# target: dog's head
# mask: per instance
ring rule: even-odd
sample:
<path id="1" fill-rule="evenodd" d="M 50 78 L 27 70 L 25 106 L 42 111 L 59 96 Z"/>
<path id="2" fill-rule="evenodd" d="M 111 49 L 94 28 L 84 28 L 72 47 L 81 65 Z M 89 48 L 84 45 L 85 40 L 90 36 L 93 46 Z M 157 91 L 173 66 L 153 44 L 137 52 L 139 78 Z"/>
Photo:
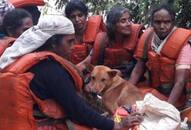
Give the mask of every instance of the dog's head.
<path id="1" fill-rule="evenodd" d="M 112 69 L 108 67 L 101 65 L 97 66 L 95 66 L 92 71 L 90 75 L 90 81 L 86 86 L 85 90 L 88 92 L 92 92 L 94 93 L 101 94 L 102 92 L 103 91 L 109 88 L 112 84 L 113 78 L 117 76 L 119 73 L 120 75 L 120 71 L 115 69 Z"/>

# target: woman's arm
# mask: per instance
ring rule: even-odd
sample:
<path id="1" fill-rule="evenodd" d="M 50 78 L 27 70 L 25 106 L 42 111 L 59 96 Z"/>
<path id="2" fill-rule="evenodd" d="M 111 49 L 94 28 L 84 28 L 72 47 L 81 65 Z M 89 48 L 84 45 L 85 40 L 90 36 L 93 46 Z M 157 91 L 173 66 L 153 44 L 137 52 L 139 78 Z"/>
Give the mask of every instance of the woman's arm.
<path id="1" fill-rule="evenodd" d="M 139 80 L 144 73 L 145 69 L 145 62 L 140 59 L 138 59 L 136 64 L 131 74 L 129 81 L 130 82 L 135 85 L 136 85 Z"/>

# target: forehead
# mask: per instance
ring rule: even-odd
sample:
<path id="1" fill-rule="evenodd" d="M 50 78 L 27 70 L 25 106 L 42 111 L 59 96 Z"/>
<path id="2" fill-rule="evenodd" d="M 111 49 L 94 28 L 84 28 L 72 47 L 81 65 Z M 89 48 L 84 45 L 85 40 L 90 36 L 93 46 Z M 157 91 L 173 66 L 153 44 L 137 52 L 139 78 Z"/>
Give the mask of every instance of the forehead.
<path id="1" fill-rule="evenodd" d="M 63 35 L 63 40 L 68 41 L 66 40 L 71 40 L 75 39 L 75 35 L 73 34 L 68 34 L 64 36 Z"/>
<path id="2" fill-rule="evenodd" d="M 171 16 L 169 12 L 167 10 L 163 9 L 159 10 L 158 11 L 154 13 L 153 18 L 154 22 L 156 20 L 171 20 Z"/>
<path id="3" fill-rule="evenodd" d="M 96 75 L 100 77 L 101 75 L 105 74 L 109 71 L 111 70 L 111 69 L 105 66 L 95 66 L 92 72 L 93 75 Z"/>
<path id="4" fill-rule="evenodd" d="M 73 11 L 72 12 L 70 15 L 71 16 L 79 15 L 83 15 L 83 12 L 77 9 Z"/>
<path id="5" fill-rule="evenodd" d="M 130 14 L 126 11 L 121 15 L 120 19 L 127 18 L 131 17 L 130 16 Z"/>

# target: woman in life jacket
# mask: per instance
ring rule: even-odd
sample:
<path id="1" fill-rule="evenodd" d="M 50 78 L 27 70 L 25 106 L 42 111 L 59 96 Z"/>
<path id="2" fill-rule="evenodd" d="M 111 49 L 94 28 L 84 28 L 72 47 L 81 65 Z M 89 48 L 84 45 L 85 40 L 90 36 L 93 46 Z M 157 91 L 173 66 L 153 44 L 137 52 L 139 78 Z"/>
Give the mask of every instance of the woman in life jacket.
<path id="1" fill-rule="evenodd" d="M 19 37 L 22 33 L 33 25 L 32 18 L 30 14 L 26 11 L 22 9 L 15 9 L 7 13 L 4 17 L 1 27 L 1 31 L 0 46 L 0 57 L 6 48 L 11 46 L 17 37 Z"/>
<path id="2" fill-rule="evenodd" d="M 37 6 L 41 6 L 45 5 L 45 4 L 44 0 L 10 0 L 10 2 L 15 6 L 13 7 L 23 9 L 29 12 L 32 16 L 33 22 L 35 26 L 37 24 L 41 14 L 41 12 L 39 11 Z"/>
<path id="3" fill-rule="evenodd" d="M 166 96 L 166 100 L 170 103 L 174 105 L 179 108 L 182 108 L 185 104 L 185 93 L 187 89 L 187 95 L 191 95 L 190 86 L 191 52 L 191 48 L 189 44 L 189 40 L 191 39 L 191 31 L 183 28 L 179 28 L 174 25 L 175 21 L 175 13 L 173 9 L 167 5 L 160 5 L 152 11 L 151 16 L 151 23 L 152 27 L 148 28 L 143 34 L 141 38 L 134 56 L 138 59 L 138 61 L 132 73 L 131 77 L 129 81 L 134 84 L 137 84 L 139 79 L 144 73 L 146 68 L 149 72 L 150 77 L 148 86 L 157 89 L 161 93 Z M 191 100 L 191 96 L 188 96 L 189 103 Z"/>
<path id="4" fill-rule="evenodd" d="M 88 15 L 88 8 L 82 1 L 78 0 L 76 0 L 68 2 L 65 8 L 65 12 L 66 16 L 67 17 L 73 22 L 75 30 L 75 35 L 76 39 L 71 55 L 70 61 L 75 64 L 77 64 L 84 60 L 88 55 L 95 41 L 95 39 L 98 33 L 104 31 L 105 31 L 105 26 L 103 22 L 102 16 L 97 15 L 89 16 Z"/>
<path id="5" fill-rule="evenodd" d="M 0 116 L 0 129 L 5 130 L 37 130 L 37 127 L 32 116 L 33 110 L 33 105 L 36 103 L 39 107 L 42 113 L 46 115 L 39 123 L 39 130 L 45 126 L 47 127 L 50 126 L 56 130 L 66 130 L 67 118 L 73 122 L 93 128 L 108 130 L 115 130 L 136 125 L 141 122 L 142 118 L 139 114 L 135 113 L 123 119 L 121 123 L 114 122 L 114 121 L 100 115 L 87 105 L 79 95 L 78 95 L 82 88 L 83 84 L 82 78 L 73 64 L 68 61 L 71 52 L 72 46 L 75 42 L 74 28 L 71 21 L 63 16 L 46 16 L 41 19 L 37 25 L 32 27 L 20 36 L 11 47 L 5 50 L 5 51 L 0 59 L 0 66 L 1 70 L 0 79 L 1 86 L 0 87 L 0 100 L 3 104 L 0 108 L 1 115 Z M 85 130 L 83 126 L 78 126 L 78 130 Z"/>
<path id="6" fill-rule="evenodd" d="M 143 26 L 138 24 L 134 24 L 131 19 L 130 11 L 128 9 L 121 7 L 113 7 L 109 12 L 107 16 L 106 24 L 107 32 L 103 32 L 98 34 L 95 41 L 93 48 L 93 53 L 83 62 L 90 62 L 94 65 L 104 65 L 108 66 L 112 68 L 121 70 L 122 73 L 125 78 L 128 78 L 136 62 L 136 61 L 133 57 L 134 52 L 140 35 L 142 32 Z M 80 67 L 80 69 L 82 64 L 82 69 L 83 67 L 82 63 Z"/>

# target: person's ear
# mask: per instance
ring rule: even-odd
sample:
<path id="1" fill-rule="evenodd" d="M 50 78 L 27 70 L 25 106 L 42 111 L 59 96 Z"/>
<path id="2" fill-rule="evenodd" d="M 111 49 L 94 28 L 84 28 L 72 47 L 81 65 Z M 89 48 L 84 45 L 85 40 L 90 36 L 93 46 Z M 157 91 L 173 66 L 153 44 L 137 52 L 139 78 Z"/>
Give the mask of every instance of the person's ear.
<path id="1" fill-rule="evenodd" d="M 6 33 L 10 36 L 13 36 L 14 34 L 12 27 L 8 27 L 5 29 Z"/>

